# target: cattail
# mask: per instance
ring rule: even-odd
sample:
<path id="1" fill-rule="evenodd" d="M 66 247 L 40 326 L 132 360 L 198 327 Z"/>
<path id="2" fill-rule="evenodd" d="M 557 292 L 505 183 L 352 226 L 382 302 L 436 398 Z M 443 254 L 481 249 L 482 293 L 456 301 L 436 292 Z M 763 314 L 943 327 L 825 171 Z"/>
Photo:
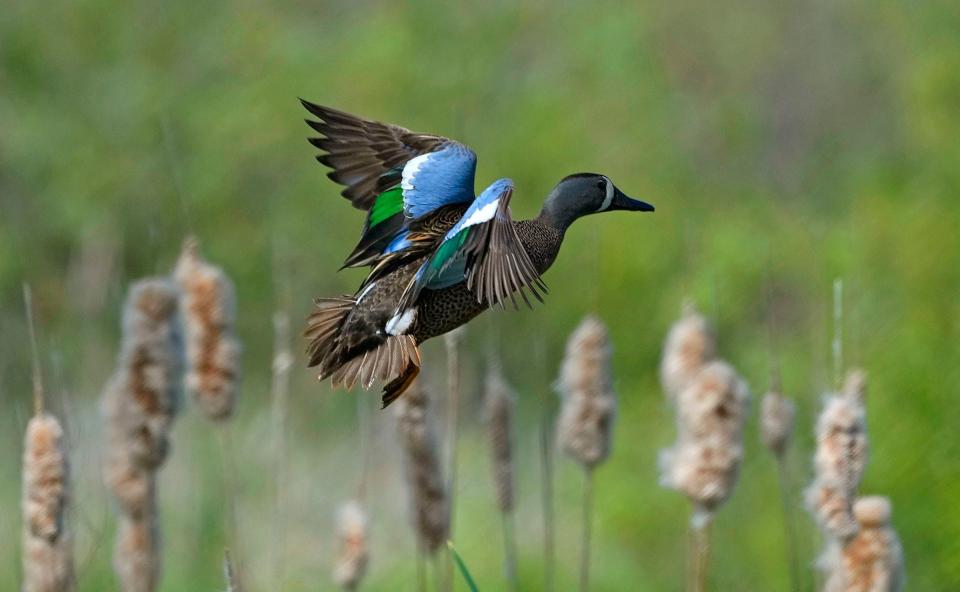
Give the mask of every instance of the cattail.
<path id="1" fill-rule="evenodd" d="M 366 571 L 369 557 L 367 538 L 367 516 L 363 509 L 358 502 L 352 501 L 343 505 L 338 512 L 338 531 L 340 542 L 340 551 L 335 564 L 333 575 L 334 582 L 344 590 L 351 591 L 357 588 Z"/>
<path id="2" fill-rule="evenodd" d="M 513 459 L 513 446 L 511 428 L 515 402 L 514 396 L 499 370 L 492 370 L 487 374 L 485 402 L 486 425 L 491 449 L 494 481 L 498 507 L 503 514 L 512 513 L 514 506 Z"/>
<path id="3" fill-rule="evenodd" d="M 762 397 L 761 406 L 760 431 L 762 443 L 779 459 L 783 456 L 787 448 L 793 432 L 795 419 L 795 407 L 792 400 L 776 392 L 769 392 Z"/>
<path id="4" fill-rule="evenodd" d="M 612 350 L 606 327 L 597 317 L 587 316 L 569 338 L 557 386 L 562 402 L 557 428 L 557 443 L 562 450 L 584 468 L 585 475 L 583 493 L 583 520 L 581 549 L 580 588 L 583 592 L 589 588 L 590 547 L 592 525 L 593 469 L 608 458 L 612 445 L 612 432 L 616 414 L 617 400 L 612 387 L 611 354 Z"/>
<path id="5" fill-rule="evenodd" d="M 729 363 L 715 359 L 715 339 L 705 318 L 686 302 L 682 317 L 671 329 L 666 340 L 661 365 L 661 381 L 668 399 L 675 406 L 677 425 L 677 440 L 673 446 L 660 452 L 659 460 L 661 485 L 680 491 L 691 501 L 693 511 L 690 525 L 692 545 L 688 569 L 688 589 L 700 591 L 705 588 L 709 542 L 709 526 L 714 513 L 732 494 L 743 458 L 743 428 L 748 413 L 750 394 L 747 385 Z"/>
<path id="6" fill-rule="evenodd" d="M 865 419 L 864 401 L 860 398 L 864 392 L 865 384 L 859 374 L 851 374 L 855 379 L 851 384 L 859 385 L 848 394 L 832 395 L 825 397 L 823 409 L 817 421 L 816 432 L 817 447 L 814 459 L 815 477 L 814 483 L 806 490 L 807 505 L 825 532 L 831 536 L 843 541 L 855 535 L 858 528 L 852 512 L 852 505 L 867 462 L 868 446 Z"/>
<path id="7" fill-rule="evenodd" d="M 66 517 L 69 500 L 68 463 L 63 441 L 63 432 L 59 422 L 51 415 L 42 413 L 33 417 L 27 424 L 23 462 L 23 494 L 22 507 L 24 523 L 23 534 L 23 592 L 72 592 L 75 588 L 72 543 Z"/>
<path id="8" fill-rule="evenodd" d="M 104 472 L 105 482 L 113 494 L 120 512 L 113 564 L 121 589 L 125 592 L 151 592 L 157 588 L 162 566 L 156 499 L 156 473 L 169 454 L 169 432 L 178 409 L 183 373 L 182 348 L 178 307 L 178 290 L 166 279 L 152 278 L 137 282 L 130 289 L 123 315 L 123 337 L 117 368 L 105 388 L 102 404 L 107 444 Z"/>
<path id="9" fill-rule="evenodd" d="M 143 592 L 152 591 L 157 588 L 162 568 L 159 527 L 155 511 L 141 516 L 124 515 L 119 518 L 114 554 L 113 565 L 121 590 L 125 592 Z"/>
<path id="10" fill-rule="evenodd" d="M 857 535 L 844 544 L 835 540 L 829 545 L 825 556 L 821 558 L 820 567 L 827 571 L 827 579 L 824 588 L 825 592 L 897 592 L 903 588 L 903 556 L 899 539 L 890 524 L 891 506 L 888 498 L 877 496 L 859 498 L 853 506 L 853 513 L 859 527 Z"/>
<path id="11" fill-rule="evenodd" d="M 186 351 L 188 363 L 187 385 L 200 409 L 211 420 L 224 420 L 232 414 L 238 389 L 241 347 L 234 333 L 235 307 L 235 293 L 233 284 L 221 269 L 205 261 L 200 255 L 197 241 L 189 237 L 185 242 L 173 275 L 183 293 L 181 306 L 186 332 Z"/>
<path id="12" fill-rule="evenodd" d="M 787 450 L 793 433 L 795 421 L 795 406 L 792 400 L 774 390 L 765 394 L 761 403 L 760 438 L 765 447 L 772 453 L 776 460 L 778 481 L 780 493 L 788 562 L 790 569 L 792 589 L 797 590 L 802 589 L 800 564 L 797 552 L 797 542 L 793 493 L 787 468 Z"/>
<path id="13" fill-rule="evenodd" d="M 515 399 L 500 370 L 499 363 L 495 362 L 489 370 L 486 380 L 485 406 L 486 424 L 491 450 L 494 484 L 497 501 L 501 516 L 504 542 L 504 568 L 508 589 L 512 590 L 516 588 L 516 546 L 513 523 L 514 495 L 512 418 L 514 411 Z"/>
<path id="14" fill-rule="evenodd" d="M 685 494 L 694 505 L 696 516 L 706 518 L 728 499 L 734 489 L 743 455 L 743 428 L 749 408 L 749 391 L 745 383 L 728 363 L 717 360 L 709 363 L 699 372 L 695 381 L 680 392 L 676 399 L 678 428 L 678 441 L 673 447 L 661 452 L 660 463 L 662 474 L 662 484 Z"/>
<path id="15" fill-rule="evenodd" d="M 716 354 L 715 336 L 707 320 L 687 301 L 683 307 L 682 317 L 670 329 L 664 347 L 660 368 L 661 383 L 669 399 L 675 399 L 681 391 L 692 383 L 703 366 L 714 358 Z"/>
<path id="16" fill-rule="evenodd" d="M 229 551 L 228 550 L 224 552 L 223 568 L 224 578 L 226 585 L 226 592 L 240 592 L 240 588 L 234 569 Z"/>
<path id="17" fill-rule="evenodd" d="M 168 434 L 179 405 L 182 362 L 180 327 L 177 311 L 177 290 L 171 283 L 162 279 L 147 279 L 136 283 L 131 287 L 123 315 L 123 340 L 116 370 L 107 384 L 103 398 L 103 411 L 107 427 L 108 449 L 111 455 L 118 454 L 129 460 L 133 465 L 148 471 L 156 470 L 164 461 L 169 449 Z"/>
<path id="18" fill-rule="evenodd" d="M 396 404 L 397 427 L 405 460 L 405 466 L 410 492 L 413 525 L 416 533 L 420 550 L 432 554 L 440 548 L 448 538 L 449 526 L 448 500 L 444 482 L 428 396 L 418 380 Z"/>
<path id="19" fill-rule="evenodd" d="M 609 454 L 612 443 L 612 430 L 616 414 L 616 396 L 612 389 L 611 348 L 606 328 L 601 321 L 592 316 L 586 318 L 573 333 L 568 341 L 558 386 L 563 402 L 557 426 L 557 445 L 568 455 L 586 468 L 592 468 L 605 460 Z"/>

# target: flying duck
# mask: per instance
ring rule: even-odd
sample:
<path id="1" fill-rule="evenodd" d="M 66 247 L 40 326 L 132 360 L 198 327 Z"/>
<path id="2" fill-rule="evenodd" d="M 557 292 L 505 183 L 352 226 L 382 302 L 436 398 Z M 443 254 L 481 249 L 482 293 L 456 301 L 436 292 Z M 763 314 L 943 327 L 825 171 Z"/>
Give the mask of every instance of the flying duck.
<path id="1" fill-rule="evenodd" d="M 375 381 L 387 381 L 381 398 L 385 408 L 407 389 L 421 369 L 420 343 L 467 323 L 490 306 L 542 300 L 548 289 L 540 277 L 555 260 L 567 228 L 581 216 L 608 211 L 655 211 L 651 204 L 625 196 L 604 174 L 578 173 L 563 178 L 548 194 L 536 219 L 513 221 L 509 205 L 515 188 L 511 179 L 498 179 L 475 196 L 476 153 L 457 141 L 367 119 L 301 100 L 305 108 L 316 118 L 305 121 L 320 136 L 308 139 L 321 153 L 315 158 L 331 170 L 327 177 L 344 187 L 341 195 L 367 214 L 359 242 L 342 267 L 369 267 L 369 272 L 354 295 L 318 299 L 305 329 L 310 367 L 319 367 L 319 379 L 330 378 L 333 386 L 370 388 Z"/>

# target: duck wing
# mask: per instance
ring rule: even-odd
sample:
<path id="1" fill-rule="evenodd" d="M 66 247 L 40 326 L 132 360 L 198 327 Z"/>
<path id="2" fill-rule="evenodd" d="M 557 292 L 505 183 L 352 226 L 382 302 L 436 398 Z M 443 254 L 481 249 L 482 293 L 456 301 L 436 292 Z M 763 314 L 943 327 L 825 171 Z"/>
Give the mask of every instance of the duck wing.
<path id="1" fill-rule="evenodd" d="M 474 199 L 474 180 L 476 168 L 476 154 L 466 146 L 443 136 L 414 132 L 402 127 L 370 120 L 302 100 L 304 107 L 319 120 L 305 120 L 320 136 L 308 140 L 322 152 L 316 159 L 333 170 L 327 176 L 345 187 L 341 194 L 357 208 L 368 212 L 359 244 L 347 259 L 344 267 L 371 265 L 386 249 L 402 247 L 403 234 L 408 230 L 409 221 L 428 216 L 444 206 L 468 203 Z"/>
<path id="2" fill-rule="evenodd" d="M 516 307 L 516 293 L 529 305 L 526 289 L 540 302 L 547 290 L 515 231 L 508 206 L 515 186 L 509 179 L 502 179 L 493 183 L 473 202 L 460 219 L 447 233 L 432 255 L 419 269 L 402 296 L 396 312 L 399 318 L 415 305 L 420 292 L 425 289 L 440 289 L 465 281 L 481 303 L 502 304 L 509 298 Z"/>

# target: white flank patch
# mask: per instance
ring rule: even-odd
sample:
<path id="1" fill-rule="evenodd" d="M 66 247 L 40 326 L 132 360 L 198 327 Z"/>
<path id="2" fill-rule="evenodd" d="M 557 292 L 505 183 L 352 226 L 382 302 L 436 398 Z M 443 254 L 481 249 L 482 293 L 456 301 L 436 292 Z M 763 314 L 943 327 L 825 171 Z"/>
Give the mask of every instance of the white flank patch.
<path id="1" fill-rule="evenodd" d="M 605 198 L 602 204 L 596 212 L 601 212 L 609 208 L 611 204 L 614 197 L 615 192 L 613 183 L 608 178 L 604 176 L 604 179 L 606 183 L 606 193 Z"/>
<path id="2" fill-rule="evenodd" d="M 416 319 L 417 311 L 417 307 L 411 307 L 404 310 L 401 314 L 395 315 L 386 323 L 386 333 L 396 336 L 405 334 Z"/>
<path id="3" fill-rule="evenodd" d="M 470 215 L 464 222 L 462 227 L 468 227 L 488 221 L 494 217 L 499 203 L 499 197 L 493 201 L 483 206 Z"/>
<path id="4" fill-rule="evenodd" d="M 405 191 L 411 190 L 415 188 L 413 182 L 417 173 L 418 173 L 426 162 L 431 157 L 432 153 L 428 153 L 416 157 L 410 160 L 405 166 L 402 172 L 401 185 L 402 190 Z"/>
<path id="5" fill-rule="evenodd" d="M 376 283 L 377 282 L 373 282 L 363 289 L 361 293 L 359 295 L 357 299 L 358 304 L 372 289 L 373 289 Z"/>

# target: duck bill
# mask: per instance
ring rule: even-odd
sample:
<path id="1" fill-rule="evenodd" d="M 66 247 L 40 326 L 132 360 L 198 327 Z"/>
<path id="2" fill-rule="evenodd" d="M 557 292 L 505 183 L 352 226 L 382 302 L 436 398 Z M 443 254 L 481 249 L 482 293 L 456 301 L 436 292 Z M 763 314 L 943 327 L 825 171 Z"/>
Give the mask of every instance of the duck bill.
<path id="1" fill-rule="evenodd" d="M 655 206 L 644 201 L 634 199 L 622 193 L 619 189 L 615 189 L 615 193 L 609 209 L 614 210 L 650 212 L 655 211 Z"/>

